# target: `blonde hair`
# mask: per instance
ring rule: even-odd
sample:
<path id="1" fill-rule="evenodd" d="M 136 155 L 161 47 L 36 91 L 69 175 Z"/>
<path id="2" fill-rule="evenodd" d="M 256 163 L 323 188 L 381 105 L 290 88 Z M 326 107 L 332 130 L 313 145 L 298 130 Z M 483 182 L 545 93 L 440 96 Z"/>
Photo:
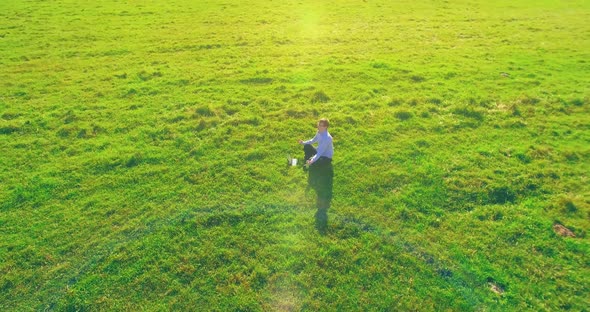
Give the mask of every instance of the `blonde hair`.
<path id="1" fill-rule="evenodd" d="M 324 125 L 327 129 L 329 126 L 329 120 L 326 118 L 321 118 L 319 121 L 319 123 Z"/>

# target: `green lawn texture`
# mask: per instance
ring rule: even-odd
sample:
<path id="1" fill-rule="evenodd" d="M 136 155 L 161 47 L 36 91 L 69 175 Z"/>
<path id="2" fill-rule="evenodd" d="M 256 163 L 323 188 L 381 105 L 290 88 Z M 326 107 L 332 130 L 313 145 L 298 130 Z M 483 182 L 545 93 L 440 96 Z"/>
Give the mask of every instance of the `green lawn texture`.
<path id="1" fill-rule="evenodd" d="M 215 310 L 220 311 L 407 311 L 584 311 L 590 306 L 590 186 L 590 1 L 175 1 L 0 1 L 0 310 L 9 311 Z M 287 153 L 303 157 L 297 140 L 311 138 L 318 118 L 329 117 L 334 141 L 334 193 L 326 236 L 314 229 L 315 194 L 305 191 L 306 177 L 302 169 L 285 167 Z M 570 236 L 560 236 L 553 227 L 569 228 Z"/>

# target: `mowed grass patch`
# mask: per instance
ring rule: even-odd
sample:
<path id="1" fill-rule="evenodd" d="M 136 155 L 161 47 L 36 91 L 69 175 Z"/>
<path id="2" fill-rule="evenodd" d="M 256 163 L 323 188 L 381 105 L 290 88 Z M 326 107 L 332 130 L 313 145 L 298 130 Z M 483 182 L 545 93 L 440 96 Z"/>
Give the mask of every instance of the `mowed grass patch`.
<path id="1" fill-rule="evenodd" d="M 215 1 L 196 3 L 181 1 L 132 5 L 110 1 L 98 3 L 8 2 L 0 4 L 0 117 L 0 306 L 5 310 L 191 310 L 196 306 L 214 310 L 390 310 L 584 310 L 588 305 L 588 219 L 589 109 L 587 3 L 507 2 L 442 3 L 328 1 L 228 3 Z M 335 146 L 335 183 L 326 236 L 314 229 L 314 193 L 305 191 L 306 177 L 300 168 L 285 167 L 286 154 L 303 156 L 297 140 L 311 138 L 318 118 L 329 117 Z"/>

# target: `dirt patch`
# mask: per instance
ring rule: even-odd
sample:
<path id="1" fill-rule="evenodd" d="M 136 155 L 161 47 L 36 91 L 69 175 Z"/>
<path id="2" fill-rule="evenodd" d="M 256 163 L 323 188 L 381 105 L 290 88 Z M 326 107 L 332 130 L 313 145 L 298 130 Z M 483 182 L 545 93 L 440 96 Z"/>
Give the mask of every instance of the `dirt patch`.
<path id="1" fill-rule="evenodd" d="M 560 224 L 557 223 L 553 225 L 553 229 L 558 235 L 566 237 L 576 237 L 574 233 L 570 230 L 564 226 Z"/>

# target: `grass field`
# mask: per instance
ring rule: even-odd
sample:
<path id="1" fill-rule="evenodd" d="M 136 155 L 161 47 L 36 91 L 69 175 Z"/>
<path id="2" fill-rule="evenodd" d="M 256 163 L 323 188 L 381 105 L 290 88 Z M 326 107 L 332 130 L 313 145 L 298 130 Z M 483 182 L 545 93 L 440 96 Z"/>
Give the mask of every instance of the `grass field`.
<path id="1" fill-rule="evenodd" d="M 586 311 L 590 305 L 590 180 L 590 2 L 586 1 L 242 1 L 9 1 L 0 1 L 0 311 L 216 310 L 221 311 L 407 311 Z M 318 118 L 329 117 L 335 148 L 334 194 L 326 236 L 314 229 L 315 195 L 305 191 L 306 176 L 300 168 L 285 167 L 287 153 L 303 156 L 297 140 L 312 138 Z"/>

